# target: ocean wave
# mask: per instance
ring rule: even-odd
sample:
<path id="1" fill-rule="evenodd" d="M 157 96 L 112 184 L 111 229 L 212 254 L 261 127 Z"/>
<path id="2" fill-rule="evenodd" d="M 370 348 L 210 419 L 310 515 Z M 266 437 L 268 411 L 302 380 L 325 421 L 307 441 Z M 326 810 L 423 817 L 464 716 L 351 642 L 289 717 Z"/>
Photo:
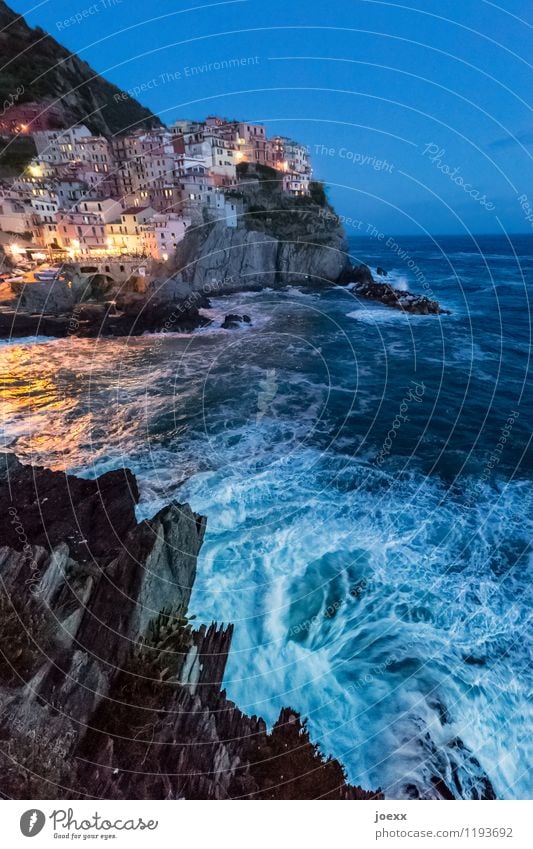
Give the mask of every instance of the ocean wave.
<path id="1" fill-rule="evenodd" d="M 473 785 L 487 774 L 501 797 L 520 798 L 526 791 L 526 777 L 520 774 L 520 761 L 511 765 L 501 752 L 526 750 L 521 726 L 508 727 L 508 710 L 524 717 L 527 707 L 527 682 L 516 675 L 528 666 L 523 646 L 528 590 L 526 552 L 532 524 L 524 527 L 523 498 L 532 499 L 531 487 L 521 482 L 495 490 L 487 485 L 453 498 L 435 481 L 412 472 L 397 481 L 363 464 L 323 457 L 308 449 L 257 470 L 246 458 L 231 468 L 192 477 L 179 492 L 210 519 L 191 607 L 207 622 L 212 618 L 235 623 L 235 638 L 225 682 L 230 698 L 274 721 L 281 706 L 288 703 L 308 716 L 315 738 L 346 764 L 352 780 L 384 788 L 389 798 L 407 798 L 415 785 L 422 794 L 431 786 L 431 773 L 447 781 L 449 777 L 437 771 L 454 756 Z M 447 752 L 446 745 L 459 738 L 465 748 Z M 477 775 L 472 777 L 472 752 L 478 763 Z"/>
<path id="2" fill-rule="evenodd" d="M 385 306 L 378 306 L 369 308 L 365 307 L 346 313 L 346 317 L 367 323 L 390 323 L 418 321 L 425 319 L 435 321 L 435 316 L 431 316 L 419 315 L 405 312 L 401 310 L 389 308 Z"/>

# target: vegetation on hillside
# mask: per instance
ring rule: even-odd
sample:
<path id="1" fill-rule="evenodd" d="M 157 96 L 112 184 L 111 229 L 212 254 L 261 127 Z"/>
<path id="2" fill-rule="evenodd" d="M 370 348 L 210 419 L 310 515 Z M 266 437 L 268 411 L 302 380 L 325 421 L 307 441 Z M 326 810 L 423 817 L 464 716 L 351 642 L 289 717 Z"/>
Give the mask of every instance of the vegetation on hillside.
<path id="1" fill-rule="evenodd" d="M 32 159 L 36 156 L 36 149 L 32 138 L 27 136 L 19 136 L 9 139 L 0 139 L 0 179 L 13 178 L 19 177 Z"/>
<path id="2" fill-rule="evenodd" d="M 252 163 L 242 163 L 237 166 L 238 187 L 230 196 L 237 194 L 245 201 L 246 213 L 243 220 L 248 229 L 261 231 L 281 240 L 310 241 L 316 244 L 329 244 L 332 231 L 338 229 L 337 218 L 328 202 L 323 182 L 314 181 L 310 183 L 309 195 L 289 197 L 283 190 L 283 182 L 280 172 L 268 166 Z"/>

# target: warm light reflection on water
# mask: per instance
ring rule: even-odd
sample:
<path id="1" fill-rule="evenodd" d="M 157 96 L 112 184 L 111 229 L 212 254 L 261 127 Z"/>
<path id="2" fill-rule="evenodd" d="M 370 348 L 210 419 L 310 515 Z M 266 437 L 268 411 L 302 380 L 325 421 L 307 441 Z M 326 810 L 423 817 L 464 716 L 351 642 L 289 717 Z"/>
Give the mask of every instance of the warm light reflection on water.
<path id="1" fill-rule="evenodd" d="M 70 339 L 23 341 L 19 344 L 0 344 L 0 449 L 14 451 L 22 462 L 83 474 L 95 475 L 125 465 L 140 467 L 153 465 L 153 453 L 164 445 L 172 459 L 172 467 L 188 465 L 182 458 L 179 464 L 175 460 L 182 443 L 181 435 L 186 425 L 201 410 L 206 362 L 205 347 L 213 343 L 203 337 L 194 338 L 170 333 L 167 337 L 149 336 L 119 339 Z"/>
<path id="2" fill-rule="evenodd" d="M 24 454 L 56 457 L 75 437 L 74 432 L 65 445 L 65 434 L 63 426 L 51 427 L 50 414 L 59 423 L 77 404 L 70 387 L 66 387 L 58 377 L 56 358 L 48 360 L 45 351 L 50 345 L 35 346 L 30 350 L 24 346 L 6 344 L 0 352 L 1 372 L 0 397 L 0 410 L 4 441 L 4 447 L 16 447 Z M 14 444 L 10 437 L 10 423 L 22 419 L 25 423 L 25 433 L 16 438 Z M 62 466 L 61 461 L 51 461 L 50 466 L 55 469 Z M 79 431 L 79 421 L 74 424 L 73 431 Z M 45 411 L 45 421 L 41 421 Z"/>
<path id="3" fill-rule="evenodd" d="M 115 435 L 120 418 L 120 406 L 113 405 L 113 394 L 117 398 L 121 363 L 128 359 L 128 346 L 122 342 L 111 340 L 53 340 L 39 344 L 3 345 L 0 349 L 0 417 L 3 448 L 15 450 L 22 460 L 37 463 L 41 461 L 53 469 L 70 469 L 90 462 L 91 453 L 97 457 L 107 437 Z"/>

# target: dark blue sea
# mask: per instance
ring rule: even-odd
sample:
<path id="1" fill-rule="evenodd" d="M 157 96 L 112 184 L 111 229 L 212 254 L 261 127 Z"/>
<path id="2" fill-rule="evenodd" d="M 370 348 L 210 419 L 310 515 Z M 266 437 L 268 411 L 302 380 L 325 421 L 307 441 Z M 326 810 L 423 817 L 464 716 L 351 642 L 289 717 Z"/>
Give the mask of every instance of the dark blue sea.
<path id="1" fill-rule="evenodd" d="M 23 460 L 92 476 L 119 466 L 131 466 L 142 483 L 141 517 L 149 516 L 170 499 L 187 500 L 209 519 L 190 610 L 201 621 L 234 622 L 235 634 L 224 684 L 241 708 L 274 723 L 282 706 L 290 705 L 308 718 L 313 740 L 345 764 L 350 780 L 369 788 L 381 787 L 389 798 L 435 797 L 441 780 L 455 798 L 480 798 L 490 784 L 499 798 L 529 798 L 531 791 L 531 609 L 533 470 L 530 442 L 533 411 L 530 367 L 533 284 L 533 236 L 493 237 L 353 240 L 353 259 L 384 267 L 395 286 L 436 297 L 451 315 L 409 316 L 361 299 L 345 288 L 310 294 L 297 288 L 215 298 L 209 312 L 215 325 L 189 335 L 171 334 L 114 340 L 25 340 L 2 345 L 0 353 L 5 392 L 2 418 L 3 440 Z M 249 313 L 253 325 L 230 331 L 218 328 L 228 312 Z"/>

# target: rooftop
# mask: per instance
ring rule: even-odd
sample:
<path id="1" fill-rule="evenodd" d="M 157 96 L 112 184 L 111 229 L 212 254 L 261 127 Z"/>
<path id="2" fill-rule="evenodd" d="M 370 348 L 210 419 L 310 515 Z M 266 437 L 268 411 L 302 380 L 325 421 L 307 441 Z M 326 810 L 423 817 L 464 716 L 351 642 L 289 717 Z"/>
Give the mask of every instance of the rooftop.
<path id="1" fill-rule="evenodd" d="M 122 211 L 121 215 L 135 215 L 146 210 L 150 208 L 149 204 L 141 207 L 130 207 Z"/>

